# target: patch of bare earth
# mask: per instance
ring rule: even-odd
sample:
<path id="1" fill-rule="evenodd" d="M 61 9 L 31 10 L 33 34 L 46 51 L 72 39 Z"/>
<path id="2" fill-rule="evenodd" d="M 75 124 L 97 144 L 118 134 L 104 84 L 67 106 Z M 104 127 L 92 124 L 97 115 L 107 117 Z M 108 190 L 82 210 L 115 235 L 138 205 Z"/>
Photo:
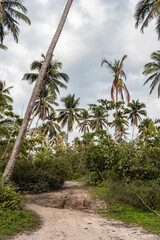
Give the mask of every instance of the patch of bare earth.
<path id="1" fill-rule="evenodd" d="M 78 183 L 74 182 L 66 182 L 62 190 L 60 191 L 50 193 L 46 193 L 35 195 L 30 195 L 28 201 L 27 208 L 37 213 L 42 220 L 42 224 L 41 228 L 36 231 L 29 234 L 27 233 L 20 234 L 13 238 L 15 240 L 160 240 L 160 236 L 149 234 L 144 230 L 140 228 L 127 226 L 123 223 L 117 221 L 105 219 L 96 214 L 101 209 L 106 207 L 103 201 L 96 201 L 91 198 L 87 190 Z"/>

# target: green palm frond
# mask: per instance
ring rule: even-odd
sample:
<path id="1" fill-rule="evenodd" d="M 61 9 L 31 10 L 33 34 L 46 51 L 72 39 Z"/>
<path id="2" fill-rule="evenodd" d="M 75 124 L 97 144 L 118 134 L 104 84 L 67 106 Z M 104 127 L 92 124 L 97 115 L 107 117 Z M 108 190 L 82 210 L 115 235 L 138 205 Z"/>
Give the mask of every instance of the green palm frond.
<path id="1" fill-rule="evenodd" d="M 15 41 L 18 42 L 18 38 L 19 32 L 18 24 L 19 24 L 17 20 L 21 20 L 25 22 L 30 25 L 31 23 L 29 19 L 25 14 L 27 13 L 27 9 L 23 6 L 22 1 L 12 1 L 2 0 L 0 6 L 0 38 L 2 45 L 5 36 L 5 32 L 10 32 L 13 36 Z"/>
<path id="2" fill-rule="evenodd" d="M 5 50 L 9 49 L 6 47 L 8 46 L 3 45 L 5 44 L 0 43 L 0 49 Z"/>
<path id="3" fill-rule="evenodd" d="M 137 29 L 141 24 L 141 28 L 140 29 L 142 32 L 143 34 L 144 28 L 146 28 L 147 27 L 151 20 L 155 18 L 156 20 L 156 30 L 158 34 L 158 39 L 160 39 L 160 20 L 159 16 L 160 12 L 160 1 L 154 0 L 140 0 L 136 6 L 135 12 L 134 16 L 136 21 L 135 26 Z"/>
<path id="4" fill-rule="evenodd" d="M 59 88 L 63 88 L 66 89 L 67 87 L 65 83 L 69 82 L 69 78 L 67 74 L 59 72 L 59 68 L 60 70 L 62 66 L 62 63 L 57 61 L 54 61 L 51 59 L 47 68 L 47 70 L 45 76 L 43 80 L 43 87 L 41 88 L 48 87 L 49 91 L 55 96 L 60 93 Z M 44 54 L 41 54 L 42 60 L 40 61 L 36 61 L 38 60 L 33 61 L 31 65 L 31 70 L 37 70 L 37 72 L 39 72 L 42 66 L 43 62 L 45 58 Z M 30 83 L 32 83 L 37 80 L 38 74 L 39 73 L 26 73 L 23 78 L 22 80 L 26 80 Z M 64 83 L 62 82 L 63 80 L 64 82 Z"/>
<path id="5" fill-rule="evenodd" d="M 143 73 L 146 77 L 146 75 L 150 75 L 144 83 L 144 85 L 150 81 L 152 81 L 150 85 L 150 95 L 158 84 L 158 86 L 159 86 L 160 80 L 160 50 L 157 51 L 152 53 L 151 55 L 151 59 L 155 61 L 153 61 L 151 62 L 146 64 L 144 67 L 144 69 Z M 158 98 L 159 96 L 159 87 L 158 88 Z"/>

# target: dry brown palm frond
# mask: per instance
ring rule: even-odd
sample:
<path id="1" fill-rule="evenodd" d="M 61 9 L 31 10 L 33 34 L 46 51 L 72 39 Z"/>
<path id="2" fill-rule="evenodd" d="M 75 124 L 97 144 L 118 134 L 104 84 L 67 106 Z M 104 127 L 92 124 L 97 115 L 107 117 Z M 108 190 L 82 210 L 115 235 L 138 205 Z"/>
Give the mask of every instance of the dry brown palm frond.
<path id="1" fill-rule="evenodd" d="M 103 60 L 102 58 L 101 65 L 102 67 L 104 63 L 106 63 L 108 68 L 110 68 L 114 73 L 114 68 L 110 62 L 109 62 L 104 58 Z"/>
<path id="2" fill-rule="evenodd" d="M 111 89 L 111 97 L 114 102 L 114 94 L 115 86 L 113 82 Z"/>
<path id="3" fill-rule="evenodd" d="M 125 79 L 126 80 L 127 79 L 126 75 L 122 69 L 121 77 L 122 75 Z"/>
<path id="4" fill-rule="evenodd" d="M 123 87 L 125 91 L 126 96 L 128 105 L 129 105 L 130 99 L 130 95 L 128 90 L 125 84 L 123 82 Z"/>
<path id="5" fill-rule="evenodd" d="M 127 55 L 124 55 L 121 60 L 120 64 L 120 68 L 122 68 L 123 62 L 127 57 Z"/>

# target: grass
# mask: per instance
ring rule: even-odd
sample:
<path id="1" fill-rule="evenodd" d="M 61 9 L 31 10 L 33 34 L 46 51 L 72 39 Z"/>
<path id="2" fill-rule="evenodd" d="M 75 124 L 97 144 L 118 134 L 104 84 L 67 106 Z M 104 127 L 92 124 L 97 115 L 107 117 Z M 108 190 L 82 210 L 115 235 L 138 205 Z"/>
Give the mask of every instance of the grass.
<path id="1" fill-rule="evenodd" d="M 4 211 L 0 210 L 0 240 L 10 239 L 9 238 L 9 237 L 13 236 L 20 232 L 29 231 L 36 229 L 39 225 L 39 221 L 35 215 L 35 214 L 29 211 L 22 209 L 24 210 L 14 210 L 16 211 L 6 210 Z"/>
<path id="2" fill-rule="evenodd" d="M 145 208 L 146 207 L 138 208 L 134 207 L 127 204 L 110 203 L 109 194 L 106 187 L 102 186 L 103 187 L 98 187 L 92 188 L 91 193 L 93 197 L 97 197 L 101 199 L 102 200 L 106 201 L 107 205 L 108 213 L 101 213 L 104 217 L 122 221 L 128 224 L 131 224 L 135 226 L 141 227 L 149 232 L 156 234 L 160 234 L 160 217 L 159 217 L 150 211 Z"/>

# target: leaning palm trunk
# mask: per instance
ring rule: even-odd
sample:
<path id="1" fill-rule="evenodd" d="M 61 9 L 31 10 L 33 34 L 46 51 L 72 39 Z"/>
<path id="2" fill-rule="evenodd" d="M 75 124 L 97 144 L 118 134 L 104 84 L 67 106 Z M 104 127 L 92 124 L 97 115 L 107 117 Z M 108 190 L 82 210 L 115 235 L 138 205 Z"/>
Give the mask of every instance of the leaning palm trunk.
<path id="1" fill-rule="evenodd" d="M 23 122 L 20 129 L 17 139 L 15 144 L 10 158 L 6 167 L 5 171 L 3 175 L 3 180 L 5 185 L 7 184 L 13 171 L 16 160 L 18 156 L 23 139 L 24 139 L 28 124 L 34 105 L 36 99 L 38 94 L 43 80 L 47 69 L 47 67 L 50 61 L 54 50 L 59 38 L 66 20 L 68 14 L 73 0 L 68 0 L 62 16 L 60 21 L 56 32 L 52 40 L 46 55 L 45 59 L 43 63 L 40 71 L 34 88 L 28 105 Z"/>

